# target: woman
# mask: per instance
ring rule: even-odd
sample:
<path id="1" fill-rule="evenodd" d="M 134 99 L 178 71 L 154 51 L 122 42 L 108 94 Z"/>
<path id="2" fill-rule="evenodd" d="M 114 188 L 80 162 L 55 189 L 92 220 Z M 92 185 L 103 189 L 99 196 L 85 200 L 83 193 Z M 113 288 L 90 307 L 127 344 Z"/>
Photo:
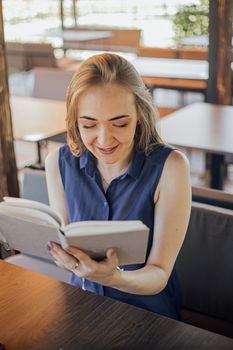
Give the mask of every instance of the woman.
<path id="1" fill-rule="evenodd" d="M 68 144 L 48 156 L 46 160 L 47 182 L 51 206 L 61 212 L 66 223 L 85 220 L 142 220 L 150 229 L 146 263 L 118 267 L 118 258 L 113 249 L 108 249 L 105 260 L 97 262 L 77 248 L 71 247 L 66 251 L 54 243 L 49 243 L 48 248 L 56 263 L 72 272 L 71 283 L 84 289 L 114 298 L 175 319 L 180 319 L 180 293 L 174 267 L 175 262 L 185 236 L 190 214 L 191 198 L 189 167 L 186 157 L 180 152 L 165 144 L 159 136 L 156 127 L 156 112 L 153 106 L 151 96 L 134 67 L 126 59 L 114 54 L 103 54 L 93 56 L 85 61 L 74 75 L 67 92 L 67 126 Z"/>

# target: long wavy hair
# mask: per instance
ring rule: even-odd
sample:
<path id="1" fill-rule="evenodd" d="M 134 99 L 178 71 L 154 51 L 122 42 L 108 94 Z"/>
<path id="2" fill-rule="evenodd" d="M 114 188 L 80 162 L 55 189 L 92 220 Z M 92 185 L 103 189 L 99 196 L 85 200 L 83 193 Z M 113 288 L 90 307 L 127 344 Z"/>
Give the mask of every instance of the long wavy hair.
<path id="1" fill-rule="evenodd" d="M 159 114 L 152 102 L 152 97 L 134 66 L 123 57 L 112 53 L 105 53 L 92 56 L 83 62 L 73 76 L 67 91 L 67 96 L 66 100 L 67 108 L 66 122 L 67 130 L 67 141 L 73 155 L 78 156 L 84 151 L 85 147 L 82 141 L 79 131 L 77 109 L 79 97 L 89 88 L 97 85 L 110 84 L 117 84 L 129 90 L 134 95 L 135 99 L 136 108 L 139 120 L 135 133 L 135 146 L 147 154 L 149 153 L 157 146 L 166 144 L 159 135 L 157 129 L 156 124 Z"/>

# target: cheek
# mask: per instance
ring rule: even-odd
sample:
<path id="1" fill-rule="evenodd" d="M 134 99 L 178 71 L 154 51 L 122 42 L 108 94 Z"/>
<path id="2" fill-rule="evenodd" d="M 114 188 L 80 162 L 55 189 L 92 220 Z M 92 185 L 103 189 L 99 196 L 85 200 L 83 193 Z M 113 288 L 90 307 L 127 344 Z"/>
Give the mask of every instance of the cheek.
<path id="1" fill-rule="evenodd" d="M 123 128 L 118 134 L 118 140 L 119 140 L 123 143 L 133 142 L 132 141 L 134 140 L 136 127 L 135 126 L 131 126 L 131 127 L 124 130 Z"/>
<path id="2" fill-rule="evenodd" d="M 83 143 L 87 145 L 92 143 L 95 139 L 96 138 L 95 134 L 89 131 L 88 132 L 85 130 L 79 129 L 80 135 Z"/>

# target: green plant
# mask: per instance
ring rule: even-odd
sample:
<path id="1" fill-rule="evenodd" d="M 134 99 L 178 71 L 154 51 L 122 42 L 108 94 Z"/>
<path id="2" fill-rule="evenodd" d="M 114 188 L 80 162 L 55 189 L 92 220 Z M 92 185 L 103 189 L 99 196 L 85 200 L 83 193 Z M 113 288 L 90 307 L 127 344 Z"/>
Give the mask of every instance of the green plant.
<path id="1" fill-rule="evenodd" d="M 179 44 L 181 38 L 188 36 L 199 35 L 208 35 L 209 15 L 209 0 L 200 0 L 200 4 L 194 4 L 179 6 L 177 13 L 173 16 L 173 27 L 175 35 L 174 36 L 174 40 L 176 44 Z"/>

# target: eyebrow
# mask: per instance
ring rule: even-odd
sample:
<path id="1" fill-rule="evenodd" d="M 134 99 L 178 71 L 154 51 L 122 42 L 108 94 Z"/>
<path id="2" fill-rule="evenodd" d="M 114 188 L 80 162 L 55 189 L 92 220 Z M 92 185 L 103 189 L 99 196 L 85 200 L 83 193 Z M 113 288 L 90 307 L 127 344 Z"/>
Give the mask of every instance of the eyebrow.
<path id="1" fill-rule="evenodd" d="M 128 117 L 130 117 L 130 115 L 119 115 L 121 116 L 117 116 L 110 119 L 107 121 L 113 121 Z M 85 116 L 81 116 L 80 119 L 83 119 L 95 121 L 98 120 L 92 117 L 88 116 L 83 115 Z"/>

